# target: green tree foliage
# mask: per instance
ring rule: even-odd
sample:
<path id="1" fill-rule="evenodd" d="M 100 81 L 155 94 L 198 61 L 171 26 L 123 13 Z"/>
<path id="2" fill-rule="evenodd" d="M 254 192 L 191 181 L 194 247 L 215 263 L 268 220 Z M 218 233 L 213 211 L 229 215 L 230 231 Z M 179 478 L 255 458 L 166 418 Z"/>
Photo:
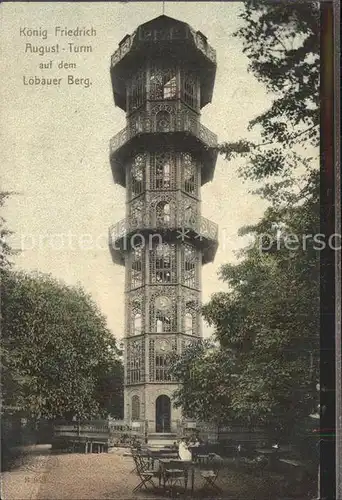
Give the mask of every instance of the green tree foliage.
<path id="1" fill-rule="evenodd" d="M 117 358 L 117 352 L 115 349 L 115 357 L 109 359 L 102 365 L 102 369 L 99 373 L 95 391 L 97 401 L 101 410 L 101 414 L 105 416 L 109 415 L 115 418 L 122 419 L 124 415 L 124 368 L 121 360 Z"/>
<path id="2" fill-rule="evenodd" d="M 318 188 L 317 184 L 310 200 L 298 207 L 291 207 L 281 213 L 281 227 L 278 222 L 280 214 L 271 208 L 257 225 L 246 228 L 242 231 L 254 235 L 253 244 L 243 250 L 240 263 L 234 265 L 228 264 L 221 267 L 221 280 L 228 285 L 228 291 L 215 293 L 208 304 L 203 307 L 204 318 L 215 328 L 215 339 L 219 345 L 215 347 L 205 343 L 191 349 L 173 365 L 173 374 L 182 385 L 175 395 L 178 406 L 182 407 L 185 414 L 200 420 L 211 421 L 221 424 L 236 424 L 250 426 L 262 426 L 289 434 L 298 418 L 309 415 L 317 406 L 315 387 L 318 381 L 319 315 L 319 258 L 313 237 L 316 225 Z M 311 234 L 310 238 L 302 237 Z"/>
<path id="3" fill-rule="evenodd" d="M 233 351 L 229 357 L 227 349 L 223 350 L 218 350 L 214 342 L 210 341 L 203 341 L 192 346 L 187 349 L 181 358 L 174 357 L 172 364 L 171 372 L 174 378 L 181 383 L 174 394 L 174 402 L 177 407 L 181 407 L 184 415 L 204 422 L 223 423 L 231 422 L 233 417 L 231 414 L 231 390 L 234 386 L 235 366 L 235 357 Z"/>
<path id="4" fill-rule="evenodd" d="M 209 304 L 204 307 L 204 315 L 208 322 L 215 326 L 216 335 L 223 350 L 234 349 L 236 358 L 237 374 L 234 388 L 230 391 L 232 412 L 239 420 L 255 424 L 263 423 L 271 427 L 283 428 L 287 433 L 298 417 L 310 414 L 317 404 L 315 387 L 318 381 L 318 366 L 317 353 L 319 346 L 319 291 L 318 287 L 319 267 L 318 253 L 314 248 L 313 238 L 316 222 L 316 205 L 311 199 L 299 208 L 291 208 L 281 216 L 282 225 L 274 224 L 273 211 L 269 211 L 259 224 L 247 229 L 254 232 L 257 244 L 246 250 L 240 263 L 236 265 L 224 265 L 221 270 L 221 278 L 229 287 L 229 293 L 215 294 Z M 311 234 L 310 240 L 302 237 Z"/>
<path id="5" fill-rule="evenodd" d="M 241 229 L 240 234 L 250 237 L 251 244 L 241 252 L 239 262 L 222 266 L 219 277 L 227 287 L 227 291 L 214 294 L 203 310 L 204 318 L 214 329 L 214 338 L 218 345 L 208 351 L 207 346 L 192 348 L 173 364 L 173 375 L 184 385 L 176 392 L 176 402 L 188 416 L 221 424 L 236 423 L 249 426 L 264 426 L 270 430 L 294 435 L 296 424 L 316 409 L 316 384 L 318 380 L 319 320 L 319 242 L 313 236 L 319 232 L 319 177 L 313 159 L 305 155 L 305 148 L 316 146 L 318 142 L 319 20 L 317 3 L 273 3 L 262 1 L 245 1 L 242 15 L 243 25 L 236 34 L 243 42 L 243 49 L 250 62 L 249 69 L 272 94 L 273 100 L 270 108 L 250 122 L 250 128 L 255 128 L 260 132 L 261 140 L 257 145 L 244 138 L 237 142 L 221 144 L 220 151 L 228 161 L 238 156 L 246 158 L 246 163 L 239 172 L 243 178 L 259 182 L 259 187 L 255 192 L 270 203 L 259 223 Z"/>
<path id="6" fill-rule="evenodd" d="M 27 274 L 10 270 L 2 270 L 2 365 L 3 371 L 2 388 L 4 404 L 19 407 L 29 415 L 50 418 L 69 418 L 76 415 L 80 418 L 88 418 L 98 415 L 115 406 L 119 409 L 122 405 L 120 381 L 122 385 L 122 370 L 115 339 L 107 328 L 105 320 L 92 300 L 82 289 L 69 287 L 47 275 L 37 274 Z M 115 378 L 114 386 L 109 377 Z"/>
<path id="7" fill-rule="evenodd" d="M 275 97 L 270 108 L 251 122 L 251 127 L 260 124 L 262 128 L 262 137 L 268 141 L 273 140 L 280 143 L 288 143 L 291 147 L 299 142 L 304 144 L 311 142 L 317 145 L 318 137 L 319 115 L 319 5 L 315 2 L 296 3 L 292 2 L 286 2 L 247 1 L 243 12 L 241 16 L 244 21 L 244 26 L 235 34 L 243 40 L 244 50 L 250 61 L 249 68 L 257 78 Z"/>
<path id="8" fill-rule="evenodd" d="M 16 251 L 12 249 L 7 240 L 7 238 L 14 233 L 7 228 L 5 219 L 0 215 L 0 269 L 9 268 L 12 264 L 10 260 L 11 256 L 16 254 Z M 7 199 L 10 195 L 15 193 L 7 192 L 0 192 L 0 208 L 3 208 Z"/>
<path id="9" fill-rule="evenodd" d="M 220 146 L 220 151 L 229 160 L 237 156 L 244 156 L 249 160 L 240 172 L 243 177 L 255 180 L 263 179 L 268 181 L 259 194 L 269 195 L 270 180 L 277 179 L 276 190 L 294 185 L 294 172 L 312 169 L 311 162 L 300 158 L 298 153 L 309 146 L 317 146 L 319 141 L 319 5 L 315 2 L 270 2 L 263 0 L 246 0 L 241 16 L 244 25 L 234 34 L 243 42 L 243 51 L 249 59 L 249 69 L 260 82 L 264 84 L 272 99 L 271 107 L 251 121 L 248 128 L 260 131 L 261 139 L 257 144 L 244 138 L 234 143 L 225 143 Z"/>

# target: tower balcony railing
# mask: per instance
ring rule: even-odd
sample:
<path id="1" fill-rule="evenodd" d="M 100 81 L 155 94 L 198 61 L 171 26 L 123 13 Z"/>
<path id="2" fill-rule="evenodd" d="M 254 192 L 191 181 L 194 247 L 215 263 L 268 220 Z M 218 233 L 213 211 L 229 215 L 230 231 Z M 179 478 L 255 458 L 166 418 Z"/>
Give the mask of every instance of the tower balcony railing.
<path id="1" fill-rule="evenodd" d="M 119 47 L 113 54 L 111 57 L 111 67 L 115 66 L 131 49 L 134 40 L 136 35 L 136 31 L 131 35 L 129 35 L 124 38 L 121 43 Z"/>
<path id="2" fill-rule="evenodd" d="M 193 219 L 181 219 L 177 222 L 173 221 L 164 221 L 141 219 L 130 217 L 123 219 L 109 228 L 109 236 L 110 244 L 114 247 L 116 242 L 134 232 L 144 231 L 148 230 L 158 234 L 158 231 L 162 232 L 174 229 L 178 234 L 177 238 L 180 240 L 186 241 L 191 237 L 187 234 L 192 231 L 199 235 L 194 237 L 200 240 L 205 239 L 217 241 L 218 239 L 218 225 L 214 222 L 204 217 L 200 216 Z"/>
<path id="3" fill-rule="evenodd" d="M 194 31 L 191 27 L 175 25 L 176 26 L 166 26 L 161 29 L 146 30 L 141 27 L 131 35 L 127 35 L 122 41 L 119 47 L 111 57 L 111 67 L 115 66 L 132 48 L 134 41 L 138 43 L 150 42 L 154 42 L 188 40 L 192 40 L 198 50 L 200 50 L 211 62 L 216 64 L 216 51 L 209 45 L 205 36 L 200 32 Z"/>
<path id="4" fill-rule="evenodd" d="M 217 135 L 215 134 L 199 122 L 199 120 L 187 113 L 184 112 L 172 117 L 168 123 L 158 120 L 156 115 L 152 116 L 146 113 L 141 113 L 123 129 L 110 139 L 110 155 L 114 154 L 119 149 L 127 142 L 135 136 L 146 133 L 165 133 L 182 132 L 189 133 L 193 135 L 204 143 L 207 148 L 215 148 L 217 145 Z"/>

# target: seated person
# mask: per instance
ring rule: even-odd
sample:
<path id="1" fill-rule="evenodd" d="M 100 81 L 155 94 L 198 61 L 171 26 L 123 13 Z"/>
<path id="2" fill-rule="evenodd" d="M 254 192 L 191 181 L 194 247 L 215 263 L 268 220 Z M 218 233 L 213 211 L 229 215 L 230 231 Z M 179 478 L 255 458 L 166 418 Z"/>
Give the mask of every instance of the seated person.
<path id="1" fill-rule="evenodd" d="M 199 439 L 199 438 L 196 437 L 196 438 L 193 444 L 191 445 L 194 447 L 198 447 L 202 444 L 201 443 Z"/>
<path id="2" fill-rule="evenodd" d="M 192 459 L 192 455 L 189 449 L 185 438 L 181 438 L 178 449 L 179 458 L 183 461 L 191 461 Z"/>

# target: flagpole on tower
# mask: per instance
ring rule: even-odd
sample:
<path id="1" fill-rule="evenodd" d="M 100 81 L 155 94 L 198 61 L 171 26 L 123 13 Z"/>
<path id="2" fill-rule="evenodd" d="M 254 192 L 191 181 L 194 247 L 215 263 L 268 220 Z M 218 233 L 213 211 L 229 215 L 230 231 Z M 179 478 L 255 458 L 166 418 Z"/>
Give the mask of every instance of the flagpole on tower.
<path id="1" fill-rule="evenodd" d="M 162 13 L 164 16 L 165 12 L 165 0 L 162 2 Z"/>

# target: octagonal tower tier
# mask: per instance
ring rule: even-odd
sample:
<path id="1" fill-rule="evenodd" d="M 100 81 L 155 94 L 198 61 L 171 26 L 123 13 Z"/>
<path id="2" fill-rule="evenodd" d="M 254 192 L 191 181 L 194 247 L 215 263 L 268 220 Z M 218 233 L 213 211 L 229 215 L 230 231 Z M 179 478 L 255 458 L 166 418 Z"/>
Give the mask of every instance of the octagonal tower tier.
<path id="1" fill-rule="evenodd" d="M 134 33 L 125 37 L 111 59 L 111 75 L 115 104 L 126 112 L 127 126 L 112 138 L 110 145 L 110 160 L 114 181 L 126 188 L 126 218 L 109 228 L 110 248 L 114 263 L 126 265 L 126 310 L 124 362 L 125 366 L 125 420 L 130 421 L 143 421 L 148 428 L 148 433 L 175 433 L 181 414 L 171 406 L 172 393 L 177 387 L 168 372 L 169 359 L 171 352 L 182 352 L 187 345 L 201 339 L 201 265 L 213 261 L 217 248 L 218 225 L 201 216 L 200 205 L 200 187 L 212 179 L 217 156 L 217 137 L 200 123 L 200 109 L 211 101 L 216 69 L 216 55 L 203 34 L 195 31 L 187 24 L 163 15 L 138 27 Z"/>

